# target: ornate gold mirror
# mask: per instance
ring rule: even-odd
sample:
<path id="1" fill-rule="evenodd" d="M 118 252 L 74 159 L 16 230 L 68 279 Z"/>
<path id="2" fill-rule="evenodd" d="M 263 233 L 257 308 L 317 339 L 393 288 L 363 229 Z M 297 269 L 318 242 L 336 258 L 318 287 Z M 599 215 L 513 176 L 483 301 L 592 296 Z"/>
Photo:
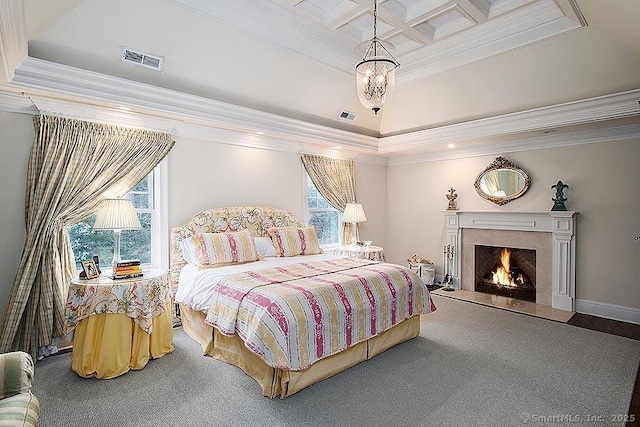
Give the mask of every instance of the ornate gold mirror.
<path id="1" fill-rule="evenodd" d="M 529 187 L 531 182 L 530 178 L 526 172 L 513 163 L 502 157 L 497 157 L 487 168 L 478 175 L 474 184 L 476 190 L 481 197 L 499 205 L 503 205 L 523 195 Z"/>

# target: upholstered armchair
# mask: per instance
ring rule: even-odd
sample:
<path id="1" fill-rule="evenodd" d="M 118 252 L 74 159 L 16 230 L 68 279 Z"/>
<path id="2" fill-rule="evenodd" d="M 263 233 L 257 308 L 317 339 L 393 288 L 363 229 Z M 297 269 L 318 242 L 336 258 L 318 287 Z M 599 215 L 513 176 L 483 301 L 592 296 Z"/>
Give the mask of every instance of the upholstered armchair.
<path id="1" fill-rule="evenodd" d="M 34 375 L 34 364 L 30 355 L 24 352 L 20 351 L 0 354 L 0 425 L 5 426 L 17 427 L 28 426 L 37 426 L 39 414 L 39 403 L 37 399 L 31 392 Z"/>

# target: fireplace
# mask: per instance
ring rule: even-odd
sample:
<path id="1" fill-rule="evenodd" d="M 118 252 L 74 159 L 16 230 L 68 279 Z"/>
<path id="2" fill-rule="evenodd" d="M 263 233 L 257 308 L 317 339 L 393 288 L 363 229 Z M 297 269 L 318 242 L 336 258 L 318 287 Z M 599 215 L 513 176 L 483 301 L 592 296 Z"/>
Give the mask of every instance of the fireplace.
<path id="1" fill-rule="evenodd" d="M 532 302 L 536 302 L 536 250 L 494 246 L 474 245 L 475 259 L 475 291 L 496 295 L 509 297 Z"/>
<path id="2" fill-rule="evenodd" d="M 475 264 L 475 245 L 494 246 L 501 248 L 525 248 L 535 251 L 535 275 L 531 274 L 530 280 L 535 284 L 536 304 L 550 306 L 556 309 L 575 311 L 575 241 L 576 211 L 531 212 L 477 211 L 458 211 L 448 210 L 444 212 L 447 232 L 446 243 L 454 247 L 454 258 L 452 262 L 451 274 L 454 288 L 474 291 L 477 282 Z M 526 272 L 526 267 L 518 266 Z"/>

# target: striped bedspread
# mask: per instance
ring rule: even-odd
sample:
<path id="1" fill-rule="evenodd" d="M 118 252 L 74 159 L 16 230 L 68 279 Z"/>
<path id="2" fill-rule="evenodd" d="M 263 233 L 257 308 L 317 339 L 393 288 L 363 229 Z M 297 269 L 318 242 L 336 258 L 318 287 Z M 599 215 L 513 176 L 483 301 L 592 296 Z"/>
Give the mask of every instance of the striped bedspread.
<path id="1" fill-rule="evenodd" d="M 214 296 L 205 321 L 227 336 L 237 333 L 248 347 L 272 367 L 289 370 L 302 370 L 319 360 L 379 334 L 410 317 L 434 311 L 435 307 L 425 286 L 415 273 L 402 266 L 352 258 L 311 262 L 228 275 L 215 285 Z"/>

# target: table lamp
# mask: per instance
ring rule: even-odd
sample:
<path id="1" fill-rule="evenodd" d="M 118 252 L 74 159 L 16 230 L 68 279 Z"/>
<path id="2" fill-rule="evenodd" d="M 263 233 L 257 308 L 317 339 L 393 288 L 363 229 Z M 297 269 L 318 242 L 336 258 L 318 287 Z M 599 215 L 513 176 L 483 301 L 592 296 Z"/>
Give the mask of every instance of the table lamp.
<path id="1" fill-rule="evenodd" d="M 112 265 L 115 266 L 117 262 L 121 261 L 120 252 L 120 235 L 122 230 L 140 229 L 142 227 L 132 202 L 130 199 L 115 198 L 113 199 L 105 199 L 102 203 L 93 228 L 95 230 L 114 230 L 114 255 Z"/>
<path id="2" fill-rule="evenodd" d="M 347 223 L 351 223 L 351 245 L 356 245 L 357 237 L 357 223 L 367 221 L 365 213 L 361 204 L 357 203 L 347 203 L 343 215 L 343 222 Z"/>

